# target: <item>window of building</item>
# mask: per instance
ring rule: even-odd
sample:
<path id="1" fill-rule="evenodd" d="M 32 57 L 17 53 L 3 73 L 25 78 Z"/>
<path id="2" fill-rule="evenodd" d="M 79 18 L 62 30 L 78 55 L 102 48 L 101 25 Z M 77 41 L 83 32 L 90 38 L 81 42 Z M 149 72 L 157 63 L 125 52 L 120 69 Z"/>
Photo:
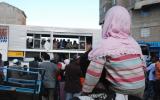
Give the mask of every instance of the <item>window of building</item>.
<path id="1" fill-rule="evenodd" d="M 142 8 L 140 12 L 140 15 L 144 17 L 147 16 L 149 16 L 150 8 L 148 7 L 144 7 L 146 8 Z"/>
<path id="2" fill-rule="evenodd" d="M 150 35 L 150 28 L 141 28 L 141 32 L 139 33 L 141 33 L 141 37 L 149 37 Z"/>
<path id="3" fill-rule="evenodd" d="M 103 12 L 106 12 L 106 7 L 104 5 L 103 10 Z"/>
<path id="4" fill-rule="evenodd" d="M 116 5 L 116 0 L 112 0 L 112 5 Z"/>

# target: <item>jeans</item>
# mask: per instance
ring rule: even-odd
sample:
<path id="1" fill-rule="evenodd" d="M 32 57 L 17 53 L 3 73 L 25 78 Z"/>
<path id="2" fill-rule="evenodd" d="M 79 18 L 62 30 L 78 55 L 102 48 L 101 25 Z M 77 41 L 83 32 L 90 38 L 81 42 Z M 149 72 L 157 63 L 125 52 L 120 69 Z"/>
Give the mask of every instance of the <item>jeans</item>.
<path id="1" fill-rule="evenodd" d="M 154 100 L 155 94 L 155 81 L 148 81 L 148 87 L 146 91 L 144 92 L 146 92 L 144 98 L 144 100 L 148 100 L 149 99 Z"/>
<path id="2" fill-rule="evenodd" d="M 80 93 L 70 93 L 66 92 L 66 99 L 64 100 L 70 100 L 74 97 L 80 96 Z"/>

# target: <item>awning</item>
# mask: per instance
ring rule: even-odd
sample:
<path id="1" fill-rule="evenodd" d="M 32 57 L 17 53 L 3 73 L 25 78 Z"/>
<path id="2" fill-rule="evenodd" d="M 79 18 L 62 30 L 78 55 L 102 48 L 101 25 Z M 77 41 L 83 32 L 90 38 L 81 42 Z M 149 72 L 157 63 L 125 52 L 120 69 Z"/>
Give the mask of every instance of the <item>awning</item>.
<path id="1" fill-rule="evenodd" d="M 145 42 L 151 46 L 149 47 L 153 47 L 160 48 L 160 42 Z"/>
<path id="2" fill-rule="evenodd" d="M 144 0 L 142 1 L 136 2 L 135 5 L 134 9 L 141 9 L 143 6 L 148 5 L 155 4 L 156 3 L 160 3 L 160 0 Z"/>

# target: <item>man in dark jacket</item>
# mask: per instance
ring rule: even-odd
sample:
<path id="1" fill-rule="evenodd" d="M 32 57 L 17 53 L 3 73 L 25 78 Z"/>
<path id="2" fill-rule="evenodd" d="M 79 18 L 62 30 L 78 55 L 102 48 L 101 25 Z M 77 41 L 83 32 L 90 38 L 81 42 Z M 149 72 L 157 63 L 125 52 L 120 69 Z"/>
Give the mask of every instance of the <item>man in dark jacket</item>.
<path id="1" fill-rule="evenodd" d="M 89 50 L 83 54 L 80 58 L 80 65 L 82 72 L 83 77 L 85 77 L 86 72 L 88 67 L 90 63 L 89 58 L 88 60 L 88 55 L 91 50 L 92 49 Z"/>
<path id="2" fill-rule="evenodd" d="M 65 86 L 66 96 L 66 100 L 70 100 L 71 99 L 75 96 L 79 96 L 80 94 L 80 92 L 82 88 L 82 86 L 80 82 L 80 78 L 82 73 L 81 72 L 80 66 L 79 63 L 79 58 L 77 58 L 73 59 L 73 60 L 70 64 L 66 66 L 65 79 Z"/>

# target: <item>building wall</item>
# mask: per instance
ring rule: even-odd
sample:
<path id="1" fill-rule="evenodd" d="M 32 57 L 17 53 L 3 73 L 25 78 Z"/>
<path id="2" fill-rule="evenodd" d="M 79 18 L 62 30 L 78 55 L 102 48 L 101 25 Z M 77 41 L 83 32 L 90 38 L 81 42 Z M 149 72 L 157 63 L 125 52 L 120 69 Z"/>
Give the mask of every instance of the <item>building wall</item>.
<path id="1" fill-rule="evenodd" d="M 103 24 L 104 20 L 105 14 L 110 7 L 112 7 L 112 0 L 100 0 L 99 3 L 99 23 L 100 25 Z"/>
<path id="2" fill-rule="evenodd" d="M 10 25 L 9 28 L 9 50 L 19 50 L 17 49 L 22 50 L 26 49 L 26 34 L 27 30 L 26 32 L 26 26 L 20 25 Z"/>
<path id="3" fill-rule="evenodd" d="M 156 41 L 160 41 L 160 20 L 159 18 L 160 14 L 159 9 L 160 11 L 160 4 L 155 4 L 157 5 L 153 5 L 146 7 L 141 8 L 143 9 L 133 10 L 132 11 L 132 30 L 133 38 L 134 36 L 136 40 L 147 41 L 145 42 Z M 142 36 L 142 32 L 140 31 L 145 28 L 149 28 L 150 31 L 150 35 L 145 37 L 146 36 Z"/>
<path id="4" fill-rule="evenodd" d="M 100 11 L 99 16 L 99 24 L 102 25 L 103 24 L 105 15 L 108 9 L 109 9 L 113 6 L 116 5 L 120 5 L 125 7 L 129 7 L 129 1 L 131 0 L 99 0 L 99 13 Z"/>
<path id="5" fill-rule="evenodd" d="M 3 24 L 12 24 L 25 25 L 26 23 L 26 17 L 24 13 L 24 12 L 17 8 L 6 3 L 2 2 L 0 4 L 0 23 Z"/>
<path id="6" fill-rule="evenodd" d="M 139 41 L 144 41 L 148 42 L 155 41 L 160 41 L 160 17 L 159 19 L 160 14 L 159 9 L 160 11 L 160 5 L 159 3 L 155 3 L 151 2 L 148 0 L 116 0 L 116 5 L 121 5 L 127 8 L 131 14 L 132 18 L 132 34 L 135 39 Z M 99 24 L 102 25 L 103 25 L 104 17 L 105 14 L 109 8 L 113 6 L 111 3 L 111 2 L 115 0 L 100 0 L 100 17 Z M 145 31 L 141 31 L 145 28 L 148 28 L 149 32 L 149 35 L 145 36 Z M 136 6 L 138 2 L 140 4 L 142 5 L 140 8 L 139 9 L 135 9 L 135 4 Z M 104 8 L 105 5 L 107 9 L 106 8 L 105 13 L 102 8 Z M 147 3 L 149 4 L 147 5 L 146 5 Z M 148 34 L 147 31 L 146 34 Z M 145 4 L 144 5 L 141 4 Z M 107 6 L 108 5 L 110 6 Z"/>

